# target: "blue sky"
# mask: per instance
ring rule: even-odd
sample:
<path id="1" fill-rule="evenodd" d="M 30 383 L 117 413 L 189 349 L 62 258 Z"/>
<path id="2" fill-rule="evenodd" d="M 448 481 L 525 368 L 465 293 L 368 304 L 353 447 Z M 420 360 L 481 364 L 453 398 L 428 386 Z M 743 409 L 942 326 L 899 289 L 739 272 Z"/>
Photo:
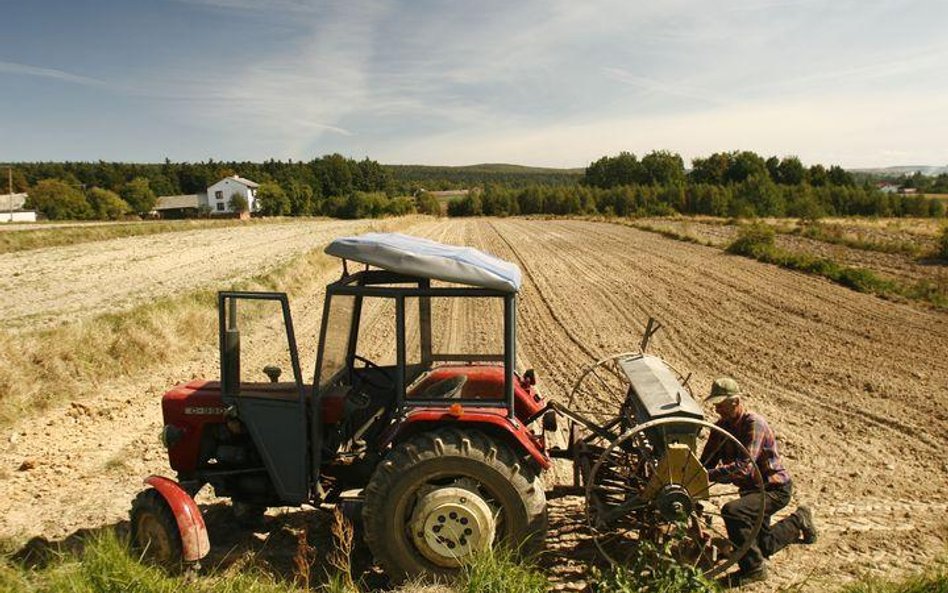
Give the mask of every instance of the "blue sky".
<path id="1" fill-rule="evenodd" d="M 582 167 L 602 155 L 668 149 L 689 159 L 719 151 L 742 149 L 849 167 L 948 163 L 948 1 L 744 0 L 634 2 L 514 1 L 495 2 L 256 0 L 0 0 L 0 160 L 116 160 L 120 161 L 309 159 L 332 152 L 389 163 L 462 164 L 505 162 L 539 166 Z"/>

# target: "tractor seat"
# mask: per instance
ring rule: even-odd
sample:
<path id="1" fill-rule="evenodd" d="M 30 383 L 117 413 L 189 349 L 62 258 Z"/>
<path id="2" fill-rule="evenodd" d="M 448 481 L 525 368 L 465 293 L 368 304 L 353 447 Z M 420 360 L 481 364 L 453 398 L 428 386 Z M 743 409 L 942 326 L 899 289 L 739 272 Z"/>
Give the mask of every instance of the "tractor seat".
<path id="1" fill-rule="evenodd" d="M 454 399 L 459 398 L 462 390 L 468 378 L 466 375 L 455 375 L 455 376 L 437 381 L 425 389 L 420 396 L 423 399 Z"/>

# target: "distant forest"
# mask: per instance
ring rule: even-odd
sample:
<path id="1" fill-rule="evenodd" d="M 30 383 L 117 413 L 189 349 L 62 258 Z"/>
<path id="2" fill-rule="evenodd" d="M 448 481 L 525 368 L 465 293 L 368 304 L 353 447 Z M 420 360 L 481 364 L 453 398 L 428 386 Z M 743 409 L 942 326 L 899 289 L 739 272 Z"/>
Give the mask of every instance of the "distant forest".
<path id="1" fill-rule="evenodd" d="M 693 160 L 688 170 L 679 154 L 658 150 L 639 158 L 628 152 L 603 157 L 583 169 L 556 169 L 490 164 L 461 167 L 405 165 L 384 165 L 367 158 L 358 161 L 335 153 L 308 161 L 218 162 L 142 164 L 105 162 L 9 163 L 15 192 L 29 192 L 28 205 L 51 219 L 116 219 L 150 212 L 158 196 L 200 193 L 223 177 L 236 174 L 261 184 L 257 195 L 262 215 L 322 215 L 346 218 L 374 217 L 412 212 L 441 213 L 441 205 L 427 192 L 448 189 L 472 189 L 468 196 L 449 203 L 448 215 L 578 214 L 633 215 L 687 213 L 742 217 L 783 216 L 814 218 L 829 215 L 902 216 L 945 216 L 944 203 L 921 194 L 948 193 L 948 173 L 932 177 L 918 173 L 885 179 L 915 194 L 883 192 L 876 185 L 883 177 L 850 173 L 837 166 L 803 165 L 797 157 L 766 158 L 749 151 L 724 152 Z"/>
<path id="2" fill-rule="evenodd" d="M 918 173 L 889 180 L 910 193 L 881 190 L 876 183 L 881 180 L 862 174 L 860 179 L 838 166 L 825 167 L 820 163 L 806 168 L 797 157 L 766 158 L 749 151 L 724 152 L 692 160 L 692 169 L 686 170 L 681 156 L 667 151 L 654 151 L 638 159 L 633 153 L 623 152 L 616 156 L 605 156 L 590 164 L 575 186 L 535 186 L 519 189 L 487 184 L 483 193 L 470 195 L 449 205 L 448 213 L 455 216 L 529 214 L 539 213 L 560 214 L 582 213 L 625 216 L 666 215 L 677 213 L 749 218 L 764 216 L 815 219 L 826 216 L 894 216 L 941 217 L 945 215 L 944 201 L 926 196 L 923 192 L 948 193 L 948 173 L 932 178 Z"/>

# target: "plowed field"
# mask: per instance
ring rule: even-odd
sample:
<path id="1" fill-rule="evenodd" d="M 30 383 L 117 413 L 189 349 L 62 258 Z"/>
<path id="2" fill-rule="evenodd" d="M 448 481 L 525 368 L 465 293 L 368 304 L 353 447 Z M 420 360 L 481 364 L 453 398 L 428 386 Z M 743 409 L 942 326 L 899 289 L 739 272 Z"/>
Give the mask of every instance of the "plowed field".
<path id="1" fill-rule="evenodd" d="M 774 428 L 796 487 L 795 503 L 810 503 L 823 534 L 815 546 L 793 546 L 773 559 L 771 581 L 756 590 L 769 590 L 805 580 L 803 590 L 820 591 L 871 570 L 883 574 L 918 568 L 946 549 L 948 535 L 948 315 L 853 292 L 829 282 L 631 228 L 596 222 L 483 219 L 421 222 L 403 231 L 447 242 L 471 245 L 517 263 L 525 273 L 519 306 L 519 366 L 535 368 L 544 394 L 563 401 L 582 367 L 605 355 L 636 349 L 649 315 L 665 326 L 652 340 L 651 350 L 692 376 L 692 386 L 703 395 L 716 375 L 734 375 L 749 394 L 749 407 L 763 413 Z M 156 436 L 161 425 L 160 394 L 174 383 L 196 376 L 217 376 L 216 336 L 208 336 L 208 343 L 183 367 L 153 369 L 148 374 L 90 387 L 88 396 L 75 404 L 23 420 L 3 433 L 0 460 L 0 536 L 66 539 L 81 530 L 107 527 L 122 521 L 144 475 L 169 471 Z M 546 561 L 559 586 L 578 586 L 583 579 L 581 559 L 590 551 L 581 531 L 581 500 L 568 498 L 552 502 L 551 552 Z M 15 319 L 61 319 L 77 297 L 51 279 L 34 281 L 34 307 L 17 310 Z M 320 294 L 292 305 L 305 368 L 311 369 L 322 299 Z M 184 286 L 195 273 L 171 250 L 166 262 L 150 264 L 149 287 Z M 101 268 L 96 282 L 80 282 L 73 288 L 102 303 L 116 298 L 109 287 L 128 282 L 125 270 Z M 237 249 L 257 252 L 282 238 L 243 236 Z M 326 222 L 317 242 L 357 230 L 352 226 Z M 453 326 L 469 332 L 484 330 L 459 312 Z M 262 554 L 280 554 L 279 536 L 255 548 Z M 387 349 L 386 320 L 378 316 L 379 349 Z M 265 344 L 269 328 L 263 327 L 247 340 Z M 130 238 L 130 249 L 154 238 Z M 311 240 L 288 251 L 313 248 Z M 11 265 L 6 256 L 0 256 L 0 267 Z"/>

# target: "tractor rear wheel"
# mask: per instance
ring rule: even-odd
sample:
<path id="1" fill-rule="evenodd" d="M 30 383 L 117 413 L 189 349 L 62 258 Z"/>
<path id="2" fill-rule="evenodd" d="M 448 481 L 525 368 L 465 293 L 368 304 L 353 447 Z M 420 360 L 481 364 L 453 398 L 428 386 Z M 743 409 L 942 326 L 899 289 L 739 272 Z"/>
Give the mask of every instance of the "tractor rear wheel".
<path id="1" fill-rule="evenodd" d="M 454 573 L 471 554 L 504 543 L 522 554 L 532 553 L 543 545 L 547 520 L 544 487 L 535 467 L 520 460 L 507 445 L 489 437 L 481 431 L 441 428 L 417 435 L 396 446 L 376 469 L 366 489 L 363 516 L 366 542 L 377 560 L 392 578 L 403 579 L 425 574 L 448 575 Z"/>
<path id="2" fill-rule="evenodd" d="M 130 516 L 131 522 L 131 544 L 145 559 L 170 569 L 180 568 L 183 556 L 181 538 L 176 520 L 168 504 L 157 490 L 150 488 L 137 495 L 133 502 Z"/>

